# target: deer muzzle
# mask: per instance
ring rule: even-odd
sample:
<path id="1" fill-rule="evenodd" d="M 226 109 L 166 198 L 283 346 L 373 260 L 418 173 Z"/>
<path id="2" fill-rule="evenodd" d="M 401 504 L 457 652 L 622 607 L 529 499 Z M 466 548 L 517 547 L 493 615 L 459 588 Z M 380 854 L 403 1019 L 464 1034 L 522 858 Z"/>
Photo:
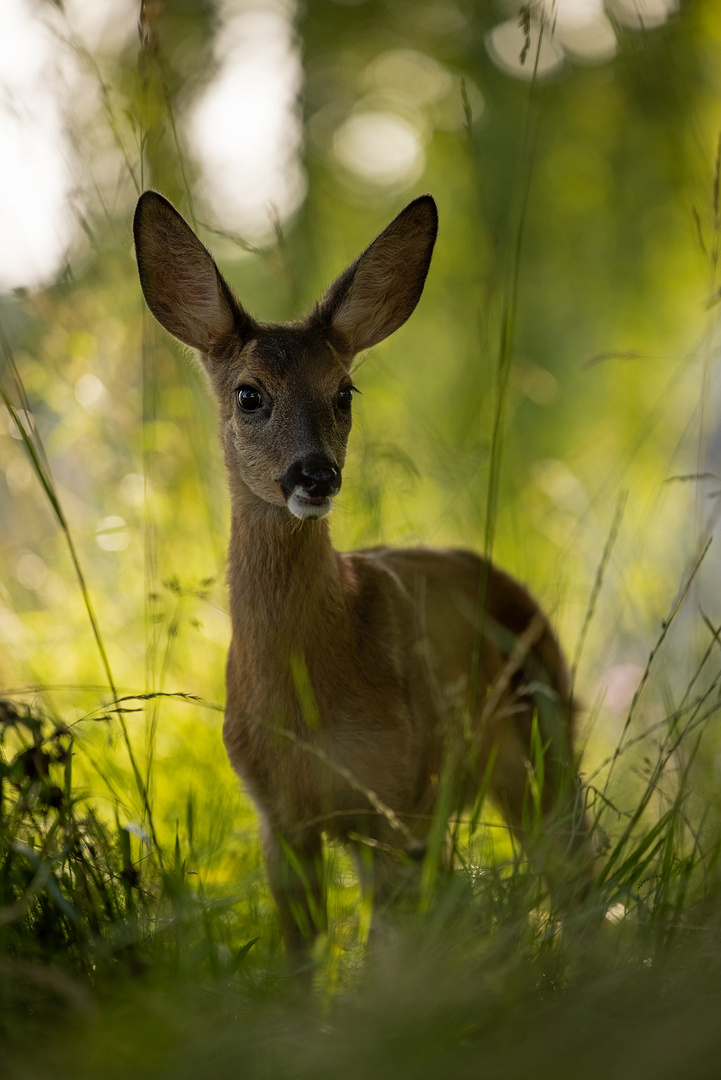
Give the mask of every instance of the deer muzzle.
<path id="1" fill-rule="evenodd" d="M 314 454 L 294 462 L 279 481 L 289 509 L 293 515 L 301 519 L 323 517 L 331 510 L 333 500 L 340 489 L 342 480 L 340 469 L 324 455 Z"/>

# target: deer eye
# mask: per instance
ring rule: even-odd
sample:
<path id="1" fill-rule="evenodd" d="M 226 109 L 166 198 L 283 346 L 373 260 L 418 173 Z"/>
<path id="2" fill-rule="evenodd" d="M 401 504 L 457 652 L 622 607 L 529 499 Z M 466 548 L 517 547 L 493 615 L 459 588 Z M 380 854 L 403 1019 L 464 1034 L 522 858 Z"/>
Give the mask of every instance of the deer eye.
<path id="1" fill-rule="evenodd" d="M 346 411 L 350 409 L 352 404 L 352 394 L 353 392 L 351 387 L 344 387 L 339 390 L 336 399 L 336 406 L 342 411 Z"/>
<path id="2" fill-rule="evenodd" d="M 263 407 L 263 398 L 261 393 L 256 388 L 249 386 L 241 386 L 237 392 L 238 402 L 240 409 L 244 412 L 249 413 L 256 412 Z"/>

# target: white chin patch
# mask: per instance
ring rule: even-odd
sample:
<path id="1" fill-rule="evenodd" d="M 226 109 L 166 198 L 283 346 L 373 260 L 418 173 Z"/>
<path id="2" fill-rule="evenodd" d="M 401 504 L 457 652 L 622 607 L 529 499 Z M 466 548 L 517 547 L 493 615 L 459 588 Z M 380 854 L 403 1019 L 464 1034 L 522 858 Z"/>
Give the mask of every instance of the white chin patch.
<path id="1" fill-rule="evenodd" d="M 287 502 L 288 509 L 297 519 L 323 518 L 331 511 L 333 503 L 333 497 L 312 498 L 303 492 L 302 488 L 296 487 Z"/>

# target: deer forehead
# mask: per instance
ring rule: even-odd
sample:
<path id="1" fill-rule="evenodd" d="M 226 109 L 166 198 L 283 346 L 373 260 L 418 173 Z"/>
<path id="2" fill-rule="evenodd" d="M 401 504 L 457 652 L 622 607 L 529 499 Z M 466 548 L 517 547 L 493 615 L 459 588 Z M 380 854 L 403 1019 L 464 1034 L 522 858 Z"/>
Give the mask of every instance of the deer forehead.
<path id="1" fill-rule="evenodd" d="M 277 327 L 260 327 L 258 335 L 243 345 L 222 372 L 222 383 L 232 392 L 245 381 L 258 382 L 274 397 L 303 399 L 314 398 L 322 399 L 334 396 L 343 380 L 347 381 L 347 370 L 330 344 L 305 328 Z"/>

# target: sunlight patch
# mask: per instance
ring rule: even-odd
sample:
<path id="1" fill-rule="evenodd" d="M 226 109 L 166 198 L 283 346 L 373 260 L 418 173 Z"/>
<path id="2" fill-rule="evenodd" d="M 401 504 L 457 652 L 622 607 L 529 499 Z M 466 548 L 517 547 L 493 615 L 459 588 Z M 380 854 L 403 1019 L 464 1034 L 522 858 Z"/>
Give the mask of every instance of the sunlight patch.
<path id="1" fill-rule="evenodd" d="M 119 488 L 120 495 L 127 504 L 134 507 L 139 507 L 143 505 L 146 497 L 146 487 L 149 482 L 143 474 L 137 473 L 130 473 L 125 475 L 121 481 Z"/>
<path id="2" fill-rule="evenodd" d="M 67 206 L 72 180 L 66 159 L 67 150 L 59 99 L 57 72 L 54 67 L 52 41 L 33 4 L 26 0 L 3 0 L 3 27 L 0 36 L 0 145 L 3 149 L 3 167 L 0 171 L 0 205 L 2 209 L 2 243 L 0 247 L 0 291 L 38 285 L 53 276 L 61 266 L 73 232 Z"/>
<path id="3" fill-rule="evenodd" d="M 416 50 L 398 49 L 382 53 L 367 66 L 360 80 L 369 109 L 375 107 L 415 119 L 420 129 L 428 123 L 434 128 L 449 131 L 461 129 L 466 123 L 463 100 L 464 91 L 472 122 L 478 119 L 484 111 L 485 102 L 477 86 L 470 78 L 453 73 L 435 58 Z"/>
<path id="4" fill-rule="evenodd" d="M 522 79 L 543 78 L 559 72 L 564 65 L 564 52 L 545 27 L 541 34 L 541 23 L 535 20 L 530 21 L 527 36 L 517 17 L 506 21 L 497 26 L 486 35 L 485 40 L 487 51 L 496 65 L 508 73 Z"/>
<path id="5" fill-rule="evenodd" d="M 363 180 L 375 185 L 387 185 L 397 183 L 410 183 L 419 177 L 425 165 L 425 156 L 421 136 L 416 127 L 399 115 L 390 112 L 368 111 L 352 115 L 336 132 L 333 142 L 334 153 L 340 164 Z"/>
<path id="6" fill-rule="evenodd" d="M 75 399 L 87 410 L 91 411 L 100 405 L 107 393 L 105 386 L 99 378 L 91 373 L 87 373 L 80 377 L 75 384 L 74 393 Z"/>
<path id="7" fill-rule="evenodd" d="M 609 0 L 608 6 L 612 16 L 618 19 L 621 23 L 636 29 L 650 29 L 663 25 L 671 15 L 678 10 L 678 0 Z"/>
<path id="8" fill-rule="evenodd" d="M 258 243 L 273 236 L 276 220 L 282 224 L 299 207 L 306 193 L 306 178 L 300 162 L 302 135 L 298 98 L 302 82 L 301 58 L 293 27 L 294 5 L 271 1 L 237 10 L 230 2 L 220 6 L 220 18 L 225 21 L 216 38 L 216 55 L 220 63 L 219 71 L 190 112 L 189 138 L 201 166 L 201 188 L 217 221 Z"/>
<path id="9" fill-rule="evenodd" d="M 46 584 L 48 573 L 45 562 L 38 556 L 32 553 L 26 553 L 20 557 L 16 566 L 16 577 L 19 583 L 29 590 L 36 591 L 42 588 Z"/>
<path id="10" fill-rule="evenodd" d="M 118 551 L 126 549 L 130 542 L 130 531 L 126 522 L 122 517 L 112 515 L 103 519 L 96 530 L 96 541 L 99 547 L 107 551 Z"/>

